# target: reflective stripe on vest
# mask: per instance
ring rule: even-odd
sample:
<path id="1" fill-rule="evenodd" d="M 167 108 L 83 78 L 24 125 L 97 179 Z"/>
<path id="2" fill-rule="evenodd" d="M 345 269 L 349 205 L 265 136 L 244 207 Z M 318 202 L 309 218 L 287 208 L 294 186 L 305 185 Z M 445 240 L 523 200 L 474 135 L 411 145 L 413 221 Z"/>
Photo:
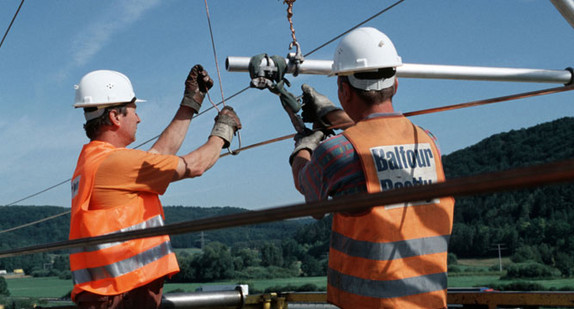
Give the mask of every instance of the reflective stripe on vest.
<path id="1" fill-rule="evenodd" d="M 380 298 L 389 298 L 402 297 L 435 291 L 443 290 L 447 283 L 447 273 L 442 273 L 432 274 L 396 280 L 381 281 L 364 279 L 343 274 L 332 269 L 328 269 L 328 283 L 334 287 L 348 292 L 354 294 L 367 297 Z"/>
<path id="2" fill-rule="evenodd" d="M 103 235 L 107 235 L 136 230 L 140 230 L 149 228 L 154 227 L 163 226 L 164 224 L 163 219 L 160 214 L 156 216 L 151 218 L 141 223 L 125 228 L 123 228 L 115 232 L 108 233 Z M 128 241 L 122 242 L 115 242 L 102 244 L 91 246 L 70 249 L 70 254 L 85 252 L 92 252 L 108 248 L 127 242 Z"/>
<path id="3" fill-rule="evenodd" d="M 165 256 L 173 252 L 170 242 L 166 241 L 160 245 L 143 252 L 132 257 L 109 265 L 98 267 L 77 270 L 72 272 L 72 276 L 75 284 L 77 284 L 104 279 L 119 277 L 120 276 L 136 270 Z"/>
<path id="4" fill-rule="evenodd" d="M 331 237 L 331 248 L 342 252 L 350 256 L 363 258 L 371 260 L 392 260 L 424 255 L 438 253 L 447 252 L 450 235 L 445 235 L 385 243 L 378 243 L 354 240 L 332 230 Z"/>

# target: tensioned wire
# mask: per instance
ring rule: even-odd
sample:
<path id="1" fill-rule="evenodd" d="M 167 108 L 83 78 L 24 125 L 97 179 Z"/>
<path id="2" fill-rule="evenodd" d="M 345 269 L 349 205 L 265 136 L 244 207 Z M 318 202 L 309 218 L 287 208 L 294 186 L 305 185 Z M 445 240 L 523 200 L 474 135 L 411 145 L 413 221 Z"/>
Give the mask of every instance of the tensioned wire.
<path id="1" fill-rule="evenodd" d="M 7 36 L 10 31 L 13 24 L 20 11 L 21 8 L 24 3 L 24 0 L 22 0 L 18 8 L 9 25 L 1 41 L 0 42 L 0 48 L 1 48 Z"/>
<path id="2" fill-rule="evenodd" d="M 375 193 L 350 195 L 327 200 L 293 205 L 262 210 L 182 222 L 151 228 L 58 242 L 8 250 L 0 252 L 0 258 L 87 246 L 91 246 L 105 243 L 125 241 L 137 238 L 151 237 L 163 235 L 174 235 L 209 230 L 256 224 L 309 216 L 319 217 L 325 214 L 337 212 L 358 212 L 377 206 L 429 200 L 436 198 L 455 196 L 465 196 L 520 189 L 537 186 L 574 181 L 574 159 L 564 161 L 549 163 L 503 171 L 450 179 L 443 182 L 417 186 L 406 187 Z"/>
<path id="3" fill-rule="evenodd" d="M 369 21 L 377 17 L 393 8 L 406 0 L 400 0 L 387 7 L 368 18 L 362 22 L 356 25 L 325 43 L 314 49 L 310 52 L 303 56 L 307 56 L 321 49 L 352 30 L 357 28 Z M 57 187 L 70 181 L 72 179 L 70 178 L 66 180 L 35 193 L 29 195 L 14 202 L 4 205 L 8 206 L 16 205 L 15 204 L 33 197 L 53 189 Z M 226 99 L 223 98 L 223 91 L 222 94 L 222 100 L 213 106 L 206 109 L 202 112 L 196 115 L 194 118 L 199 116 L 224 103 L 225 100 L 229 101 L 231 99 L 235 97 L 249 89 L 249 86 L 242 89 L 230 96 Z M 134 147 L 135 150 L 145 145 L 158 138 L 161 135 L 159 134 L 153 137 Z"/>

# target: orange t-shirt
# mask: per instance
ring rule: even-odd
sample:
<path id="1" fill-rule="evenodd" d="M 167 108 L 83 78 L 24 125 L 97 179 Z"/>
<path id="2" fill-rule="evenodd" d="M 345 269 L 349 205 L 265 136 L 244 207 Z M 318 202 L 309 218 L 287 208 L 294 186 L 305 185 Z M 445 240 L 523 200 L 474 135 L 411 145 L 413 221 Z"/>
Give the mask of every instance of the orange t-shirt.
<path id="1" fill-rule="evenodd" d="M 121 149 L 113 152 L 102 162 L 97 171 L 95 176 L 92 195 L 90 205 L 90 210 L 110 208 L 125 205 L 134 199 L 142 192 L 161 195 L 165 192 L 172 179 L 177 167 L 180 157 L 173 155 L 154 154 L 145 151 L 130 149 Z"/>

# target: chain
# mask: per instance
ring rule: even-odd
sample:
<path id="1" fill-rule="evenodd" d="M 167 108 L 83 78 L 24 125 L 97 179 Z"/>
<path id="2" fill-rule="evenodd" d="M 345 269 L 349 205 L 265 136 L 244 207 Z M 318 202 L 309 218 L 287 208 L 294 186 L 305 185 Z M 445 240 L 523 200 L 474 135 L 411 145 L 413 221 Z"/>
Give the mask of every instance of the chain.
<path id="1" fill-rule="evenodd" d="M 296 0 L 284 0 L 284 4 L 288 4 L 287 12 L 287 16 L 290 26 L 290 28 L 292 35 L 293 42 L 290 45 L 290 49 L 295 45 L 297 45 L 297 40 L 295 34 L 295 30 L 294 28 L 292 19 L 293 15 L 293 5 Z"/>

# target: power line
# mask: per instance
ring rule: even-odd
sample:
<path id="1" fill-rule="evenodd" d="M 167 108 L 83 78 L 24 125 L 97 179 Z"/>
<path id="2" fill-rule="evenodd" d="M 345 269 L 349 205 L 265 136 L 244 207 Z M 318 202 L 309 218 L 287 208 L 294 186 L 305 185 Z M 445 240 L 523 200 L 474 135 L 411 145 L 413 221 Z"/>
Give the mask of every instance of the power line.
<path id="1" fill-rule="evenodd" d="M 380 11 L 369 18 L 361 22 L 353 27 L 342 33 L 330 40 L 325 43 L 314 49 L 310 52 L 306 54 L 304 54 L 304 57 L 306 57 L 321 49 L 336 40 L 355 29 L 361 26 L 375 18 L 395 7 L 399 4 L 405 1 L 406 0 L 401 0 Z"/>
<path id="2" fill-rule="evenodd" d="M 61 213 L 45 218 L 32 222 L 15 227 L 0 231 L 0 234 L 13 231 L 26 227 L 33 225 L 50 220 L 62 216 L 66 215 L 71 213 L 71 211 L 67 211 L 62 213 Z"/>
<path id="3" fill-rule="evenodd" d="M 498 97 L 462 103 L 427 109 L 403 113 L 404 116 L 408 117 L 426 114 L 448 111 L 458 109 L 471 107 L 503 102 L 527 98 L 537 96 L 546 95 L 574 90 L 574 85 L 570 85 L 539 90 Z M 246 146 L 236 150 L 238 151 L 242 151 L 277 142 L 293 138 L 295 134 L 286 135 Z M 325 129 L 337 129 L 341 127 L 352 125 L 354 123 L 344 123 L 337 126 L 332 126 Z M 228 155 L 229 154 L 222 154 L 221 157 Z"/>
<path id="4" fill-rule="evenodd" d="M 12 26 L 17 16 L 18 15 L 21 8 L 24 3 L 24 0 L 22 0 L 17 10 L 8 27 L 1 41 L 0 42 L 0 48 L 1 48 Z"/>
<path id="5" fill-rule="evenodd" d="M 574 181 L 574 159 L 564 161 L 542 164 L 502 171 L 449 179 L 443 182 L 417 186 L 400 188 L 374 193 L 357 194 L 333 199 L 234 214 L 175 223 L 157 227 L 85 238 L 63 241 L 8 250 L 0 252 L 0 258 L 94 245 L 162 235 L 173 235 L 210 230 L 257 224 L 308 216 L 317 216 L 337 212 L 345 212 L 362 211 L 376 206 L 428 200 L 450 196 L 465 196 L 521 189 L 531 187 Z"/>
<path id="6" fill-rule="evenodd" d="M 57 184 L 40 191 L 32 194 L 13 202 L 6 205 L 4 206 L 11 206 L 15 204 L 28 199 L 36 196 L 55 188 L 61 185 L 70 181 L 72 179 L 70 178 Z"/>

